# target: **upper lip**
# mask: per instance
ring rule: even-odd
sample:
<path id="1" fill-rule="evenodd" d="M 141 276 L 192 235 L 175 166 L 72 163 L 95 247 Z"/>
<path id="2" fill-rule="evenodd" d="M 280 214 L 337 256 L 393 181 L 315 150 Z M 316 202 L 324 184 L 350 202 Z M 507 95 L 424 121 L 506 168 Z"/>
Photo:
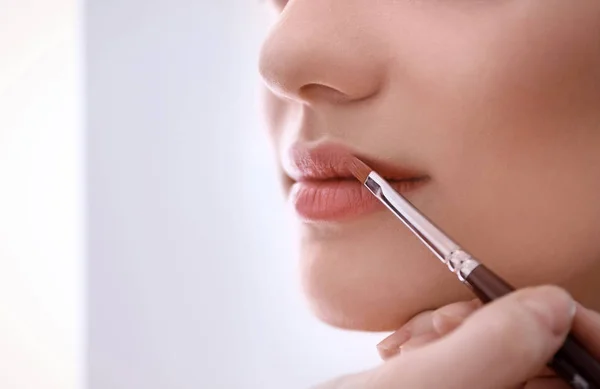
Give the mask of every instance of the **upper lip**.
<path id="1" fill-rule="evenodd" d="M 294 144 L 283 158 L 283 168 L 288 177 L 297 182 L 331 180 L 354 179 L 349 168 L 349 163 L 353 158 L 358 157 L 385 178 L 391 181 L 396 181 L 426 178 L 426 175 L 410 169 L 396 166 L 392 166 L 375 158 L 370 158 L 341 145 L 332 143 L 327 143 L 312 147 L 300 144 Z"/>

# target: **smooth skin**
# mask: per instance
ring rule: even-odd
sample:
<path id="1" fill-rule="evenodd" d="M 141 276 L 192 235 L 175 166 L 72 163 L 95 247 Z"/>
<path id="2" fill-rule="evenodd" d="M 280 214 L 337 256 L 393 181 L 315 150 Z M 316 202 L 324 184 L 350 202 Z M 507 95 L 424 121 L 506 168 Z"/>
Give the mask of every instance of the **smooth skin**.
<path id="1" fill-rule="evenodd" d="M 265 84 L 265 106 L 268 129 L 280 167 L 292 144 L 309 148 L 328 143 L 340 144 L 365 157 L 427 174 L 429 180 L 422 188 L 406 195 L 412 203 L 489 268 L 518 288 L 549 284 L 562 287 L 586 308 L 600 310 L 600 60 L 600 0 L 293 0 L 272 2 L 276 11 L 273 26 L 262 48 L 259 69 Z M 371 331 L 399 331 L 396 339 L 406 337 L 405 326 L 433 312 L 474 297 L 392 214 L 383 210 L 358 218 L 327 223 L 299 222 L 300 264 L 303 289 L 316 316 L 335 327 Z M 476 312 L 465 324 L 441 338 L 427 329 L 427 319 L 421 338 L 413 337 L 402 348 L 419 348 L 386 362 L 381 368 L 418 381 L 388 383 L 391 387 L 432 388 L 401 366 L 410 365 L 424 381 L 465 370 L 499 379 L 489 387 L 508 387 L 545 364 L 540 361 L 551 354 L 535 336 L 526 340 L 533 322 L 512 315 L 520 311 L 511 303 L 495 303 Z M 494 349 L 468 343 L 473 354 L 510 364 L 516 359 L 530 368 L 527 373 L 511 374 L 499 364 L 475 370 L 460 362 L 461 352 L 451 340 L 484 335 L 489 325 L 505 344 L 517 344 L 529 359 L 524 362 L 513 347 Z M 440 352 L 449 357 L 455 353 L 453 366 L 432 363 Z M 491 318 L 504 315 L 514 321 L 499 330 Z M 288 194 L 293 182 L 282 173 L 283 190 Z M 385 341 L 379 348 L 384 356 L 395 352 Z M 460 387 L 461 381 L 446 381 L 441 387 Z M 435 326 L 453 326 L 437 318 Z M 483 380 L 469 387 L 485 388 Z"/>
<path id="2" fill-rule="evenodd" d="M 292 144 L 314 147 L 327 142 L 343 145 L 369 158 L 422 172 L 430 177 L 427 184 L 407 197 L 424 213 L 478 259 L 516 287 L 553 283 L 565 287 L 576 299 L 592 309 L 600 310 L 600 151 L 600 1 L 594 0 L 295 0 L 277 3 L 279 12 L 262 49 L 259 68 L 265 83 L 265 108 L 269 132 L 280 165 Z M 335 326 L 352 329 L 394 331 L 421 311 L 472 298 L 470 294 L 395 217 L 382 208 L 380 213 L 336 223 L 300 223 L 300 269 L 305 293 L 317 317 Z M 282 174 L 283 189 L 288 193 L 292 182 Z"/>
<path id="3" fill-rule="evenodd" d="M 406 348 L 398 344 L 398 337 L 406 328 L 401 329 L 384 342 L 388 353 L 392 348 L 401 349 L 394 354 L 385 354 L 386 364 L 369 371 L 343 377 L 319 386 L 318 389 L 340 389 L 429 388 L 462 389 L 466 388 L 493 389 L 517 388 L 534 389 L 568 389 L 568 385 L 544 366 L 559 348 L 571 327 L 596 358 L 600 357 L 600 315 L 577 305 L 568 293 L 557 287 L 546 286 L 519 290 L 480 309 L 471 302 L 455 304 L 433 312 L 424 313 L 406 325 L 423 341 Z M 420 325 L 415 327 L 417 321 Z"/>

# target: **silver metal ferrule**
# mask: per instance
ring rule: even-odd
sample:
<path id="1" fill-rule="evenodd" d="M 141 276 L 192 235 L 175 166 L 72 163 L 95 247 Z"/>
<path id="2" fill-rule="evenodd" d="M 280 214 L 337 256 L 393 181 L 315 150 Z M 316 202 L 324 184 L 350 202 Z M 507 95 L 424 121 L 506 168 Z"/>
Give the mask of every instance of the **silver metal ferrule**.
<path id="1" fill-rule="evenodd" d="M 476 260 L 449 237 L 394 189 L 391 185 L 376 172 L 372 171 L 367 178 L 364 184 L 371 192 L 376 197 L 389 209 L 457 276 L 464 283 L 469 275 L 480 263 Z"/>

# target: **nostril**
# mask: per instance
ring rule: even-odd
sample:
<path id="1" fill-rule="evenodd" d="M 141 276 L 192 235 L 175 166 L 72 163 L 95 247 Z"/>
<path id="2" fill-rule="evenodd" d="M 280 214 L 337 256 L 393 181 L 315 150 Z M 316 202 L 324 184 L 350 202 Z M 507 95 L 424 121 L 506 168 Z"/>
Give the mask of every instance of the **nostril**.
<path id="1" fill-rule="evenodd" d="M 313 83 L 302 86 L 299 91 L 299 96 L 304 100 L 308 102 L 328 102 L 332 103 L 341 104 L 349 102 L 353 100 L 352 97 L 332 87 L 320 84 Z"/>
<path id="2" fill-rule="evenodd" d="M 351 103 L 367 99 L 378 93 L 386 79 L 387 64 L 385 47 L 371 40 L 371 34 L 361 34 L 357 36 L 354 28 L 347 29 L 348 19 L 339 15 L 332 19 L 325 17 L 333 14 L 328 10 L 322 9 L 324 2 L 297 2 L 291 1 L 283 15 L 272 28 L 262 47 L 259 62 L 259 71 L 268 88 L 277 95 L 304 104 L 338 104 Z"/>

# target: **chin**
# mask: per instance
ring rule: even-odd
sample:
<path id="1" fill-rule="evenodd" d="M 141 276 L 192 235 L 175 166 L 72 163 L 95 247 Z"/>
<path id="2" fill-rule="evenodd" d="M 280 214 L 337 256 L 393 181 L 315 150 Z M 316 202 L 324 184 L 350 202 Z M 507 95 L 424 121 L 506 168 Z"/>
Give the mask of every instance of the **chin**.
<path id="1" fill-rule="evenodd" d="M 345 329 L 369 331 L 395 331 L 417 314 L 423 311 L 437 308 L 455 301 L 472 299 L 473 295 L 412 235 L 394 220 L 390 226 L 380 220 L 368 220 L 342 226 L 325 226 L 303 225 L 300 264 L 304 292 L 315 315 L 326 324 Z"/>

